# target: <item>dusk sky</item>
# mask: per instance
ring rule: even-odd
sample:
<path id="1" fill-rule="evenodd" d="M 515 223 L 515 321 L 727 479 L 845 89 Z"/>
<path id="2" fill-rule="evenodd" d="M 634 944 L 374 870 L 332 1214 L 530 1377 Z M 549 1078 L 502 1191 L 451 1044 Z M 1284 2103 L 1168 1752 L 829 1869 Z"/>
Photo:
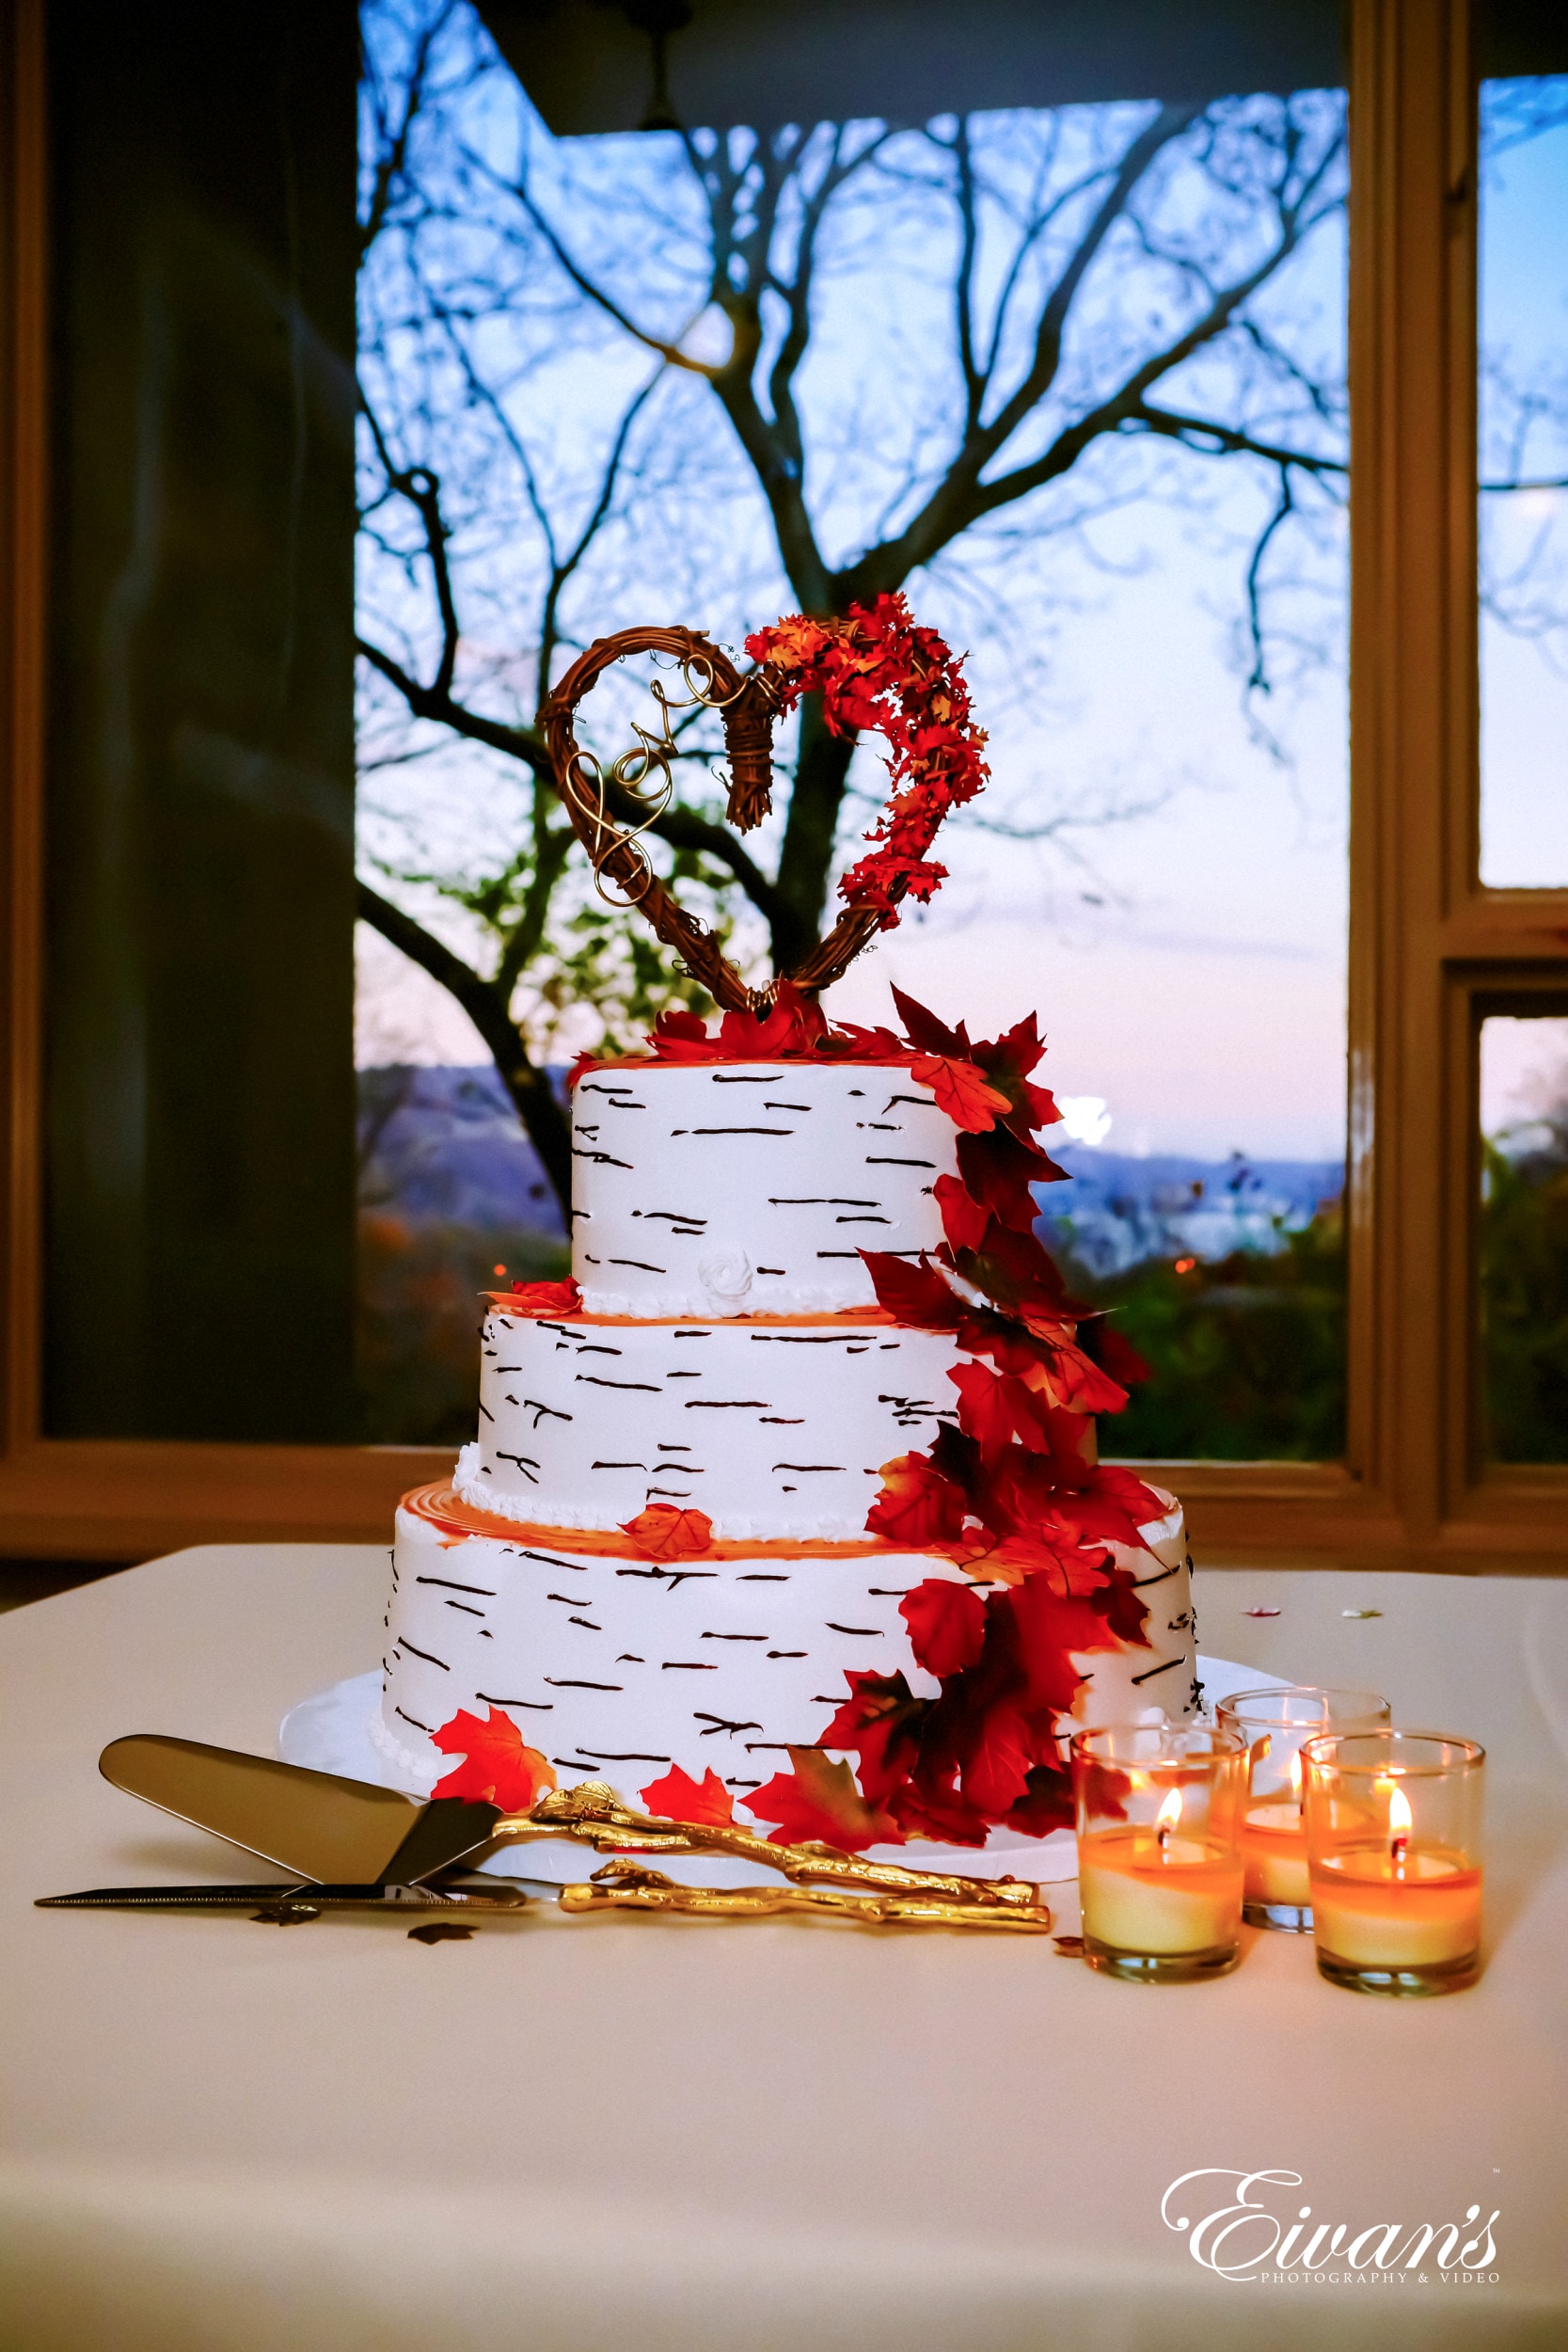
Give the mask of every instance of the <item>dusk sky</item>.
<path id="1" fill-rule="evenodd" d="M 1067 833 L 1064 844 L 1009 842 L 958 825 L 937 849 L 953 876 L 926 915 L 908 916 L 829 996 L 829 1009 L 863 1021 L 888 1019 L 890 980 L 983 1035 L 1035 1009 L 1052 1043 L 1044 1075 L 1059 1093 L 1105 1109 L 1079 1115 L 1097 1139 L 1122 1151 L 1327 1158 L 1343 1151 L 1347 783 L 1342 609 L 1321 597 L 1313 626 L 1319 666 L 1264 707 L 1283 758 L 1248 731 L 1233 654 L 1239 580 L 1264 492 L 1237 467 L 1196 467 L 1188 511 L 1137 504 L 1096 527 L 1094 563 L 1064 560 L 1049 644 L 1022 700 L 1011 691 L 996 646 L 976 645 L 970 664 L 979 722 L 990 728 L 995 813 L 1039 807 L 1089 813 L 1113 802 L 1151 803 L 1144 815 Z M 1568 130 L 1513 156 L 1489 193 L 1487 331 L 1539 367 L 1568 353 L 1562 256 L 1568 249 Z M 1562 781 L 1564 691 L 1534 644 L 1488 649 L 1489 859 L 1495 864 L 1568 855 Z M 374 938 L 361 937 L 360 1060 L 482 1061 L 483 1047 L 455 1004 Z M 1297 271 L 1292 298 L 1332 325 L 1342 299 L 1342 245 L 1337 224 Z M 464 799 L 462 751 L 421 771 L 428 803 Z M 916 612 L 947 624 L 941 594 L 911 587 Z M 1568 880 L 1564 871 L 1488 872 L 1488 880 Z M 1559 274 L 1555 312 L 1540 301 L 1547 259 Z M 878 789 L 874 747 L 862 748 L 857 774 Z M 1515 265 L 1514 238 L 1528 239 L 1529 268 Z"/>

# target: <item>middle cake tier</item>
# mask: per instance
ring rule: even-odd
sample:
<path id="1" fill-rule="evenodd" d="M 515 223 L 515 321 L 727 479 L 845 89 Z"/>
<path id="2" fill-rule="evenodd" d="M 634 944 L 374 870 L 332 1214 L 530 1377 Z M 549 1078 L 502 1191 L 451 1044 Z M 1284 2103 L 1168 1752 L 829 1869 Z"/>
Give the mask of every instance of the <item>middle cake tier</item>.
<path id="1" fill-rule="evenodd" d="M 501 1517 L 582 1529 L 615 1529 L 653 1503 L 703 1511 L 721 1538 L 847 1539 L 863 1533 L 887 1461 L 929 1445 L 942 1422 L 957 1421 L 957 1393 L 947 1373 L 962 1361 L 951 1336 L 902 1327 L 872 1310 L 835 1316 L 645 1322 L 585 1315 L 563 1319 L 529 1317 L 493 1304 L 482 1326 L 481 1438 L 460 1454 L 453 1488 L 466 1502 Z"/>

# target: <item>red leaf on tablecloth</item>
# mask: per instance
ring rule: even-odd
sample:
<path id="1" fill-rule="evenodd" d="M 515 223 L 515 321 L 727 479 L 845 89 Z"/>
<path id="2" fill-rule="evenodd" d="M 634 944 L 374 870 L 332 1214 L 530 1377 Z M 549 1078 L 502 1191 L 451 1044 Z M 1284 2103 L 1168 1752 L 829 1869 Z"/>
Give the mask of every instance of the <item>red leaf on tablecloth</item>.
<path id="1" fill-rule="evenodd" d="M 557 1787 L 556 1773 L 545 1756 L 525 1742 L 517 1725 L 505 1712 L 491 1706 L 487 1722 L 463 1709 L 432 1735 L 433 1744 L 445 1755 L 458 1755 L 464 1759 L 435 1785 L 433 1797 L 452 1797 L 495 1804 L 506 1812 L 525 1812 L 541 1793 Z"/>
<path id="2" fill-rule="evenodd" d="M 779 1824 L 769 1834 L 769 1843 L 822 1841 L 849 1851 L 861 1851 L 877 1843 L 902 1842 L 902 1833 L 891 1819 L 868 1805 L 857 1786 L 852 1769 L 843 1760 L 832 1761 L 816 1748 L 789 1746 L 793 1772 L 777 1774 L 745 1800 L 750 1810 L 764 1821 Z"/>
<path id="3" fill-rule="evenodd" d="M 870 1507 L 865 1524 L 867 1530 L 891 1541 L 916 1547 L 957 1539 L 963 1522 L 962 1499 L 923 1455 L 910 1454 L 881 1466 L 882 1489 Z"/>
<path id="4" fill-rule="evenodd" d="M 569 1278 L 563 1280 L 528 1283 L 515 1280 L 510 1294 L 496 1294 L 510 1311 L 531 1316 L 574 1316 L 581 1311 L 582 1303 L 580 1292 L 575 1280 Z"/>
<path id="5" fill-rule="evenodd" d="M 732 1825 L 734 1819 L 734 1803 L 721 1778 L 709 1768 L 699 1785 L 677 1764 L 666 1775 L 641 1790 L 641 1800 L 647 1812 L 669 1820 L 711 1825 Z"/>
<path id="6" fill-rule="evenodd" d="M 628 1535 L 643 1557 L 654 1560 L 672 1559 L 703 1553 L 710 1548 L 714 1537 L 711 1518 L 699 1510 L 682 1509 L 668 1503 L 652 1503 L 630 1521 L 621 1524 L 621 1531 Z"/>
<path id="7" fill-rule="evenodd" d="M 911 1074 L 915 1083 L 931 1088 L 939 1107 L 961 1129 L 970 1132 L 984 1132 L 995 1126 L 998 1113 L 1010 1109 L 1008 1097 L 988 1084 L 980 1072 L 970 1061 L 949 1057 L 932 1056 L 916 1058 L 911 1065 Z"/>

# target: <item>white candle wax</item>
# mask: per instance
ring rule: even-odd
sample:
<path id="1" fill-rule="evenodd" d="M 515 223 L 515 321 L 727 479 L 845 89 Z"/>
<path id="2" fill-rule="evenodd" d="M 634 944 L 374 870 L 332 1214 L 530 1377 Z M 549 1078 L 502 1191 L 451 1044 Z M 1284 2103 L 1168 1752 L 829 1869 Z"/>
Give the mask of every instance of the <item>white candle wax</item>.
<path id="1" fill-rule="evenodd" d="M 1311 1876 L 1311 1899 L 1317 1944 L 1325 1954 L 1362 1968 L 1393 1969 L 1442 1965 L 1469 1958 L 1480 1943 L 1481 1873 L 1453 1851 L 1412 1845 L 1399 1857 L 1386 1846 L 1357 1848 L 1315 1862 Z"/>
<path id="2" fill-rule="evenodd" d="M 1163 1844 L 1152 1830 L 1116 1830 L 1082 1836 L 1079 1842 L 1080 1885 L 1084 1933 L 1115 1950 L 1152 1956 L 1172 1956 L 1234 1946 L 1239 1938 L 1243 1879 L 1241 1856 L 1206 1841 L 1171 1836 Z"/>
<path id="3" fill-rule="evenodd" d="M 1246 1896 L 1250 1901 L 1306 1907 L 1311 1902 L 1304 1820 L 1299 1805 L 1288 1797 L 1248 1807 L 1243 1834 Z"/>

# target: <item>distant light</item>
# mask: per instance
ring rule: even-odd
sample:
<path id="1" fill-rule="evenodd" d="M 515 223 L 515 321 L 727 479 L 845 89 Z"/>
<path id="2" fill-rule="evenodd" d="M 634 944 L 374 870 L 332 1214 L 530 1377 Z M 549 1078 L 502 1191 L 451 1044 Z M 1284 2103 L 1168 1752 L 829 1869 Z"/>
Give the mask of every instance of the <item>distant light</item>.
<path id="1" fill-rule="evenodd" d="M 1174 1263 L 1174 1271 L 1179 1275 L 1190 1272 L 1197 1265 L 1196 1257 L 1187 1256 L 1176 1260 Z"/>
<path id="2" fill-rule="evenodd" d="M 505 1277 L 508 1268 L 503 1264 L 498 1263 L 493 1266 L 493 1273 L 497 1278 Z"/>
<path id="3" fill-rule="evenodd" d="M 1071 1140 L 1094 1147 L 1101 1146 L 1110 1131 L 1113 1120 L 1103 1098 L 1089 1096 L 1057 1096 L 1056 1103 L 1061 1123 Z"/>

